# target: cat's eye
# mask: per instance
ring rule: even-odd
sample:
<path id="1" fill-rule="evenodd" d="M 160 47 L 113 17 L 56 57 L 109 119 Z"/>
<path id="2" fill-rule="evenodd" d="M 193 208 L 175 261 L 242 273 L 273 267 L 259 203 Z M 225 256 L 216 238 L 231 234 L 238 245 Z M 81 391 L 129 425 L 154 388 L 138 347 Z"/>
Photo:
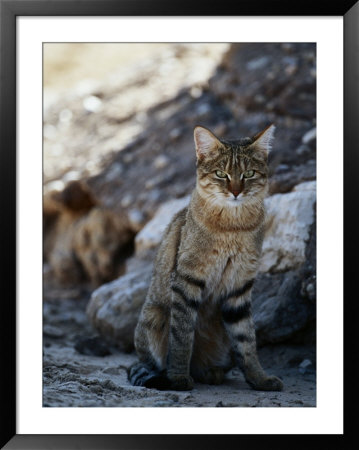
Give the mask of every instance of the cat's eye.
<path id="1" fill-rule="evenodd" d="M 227 174 L 225 172 L 218 170 L 215 172 L 217 177 L 222 178 L 226 178 L 227 176 Z"/>
<path id="2" fill-rule="evenodd" d="M 243 176 L 245 177 L 243 178 L 252 178 L 254 176 L 255 172 L 254 170 L 246 170 L 248 171 L 244 172 Z"/>

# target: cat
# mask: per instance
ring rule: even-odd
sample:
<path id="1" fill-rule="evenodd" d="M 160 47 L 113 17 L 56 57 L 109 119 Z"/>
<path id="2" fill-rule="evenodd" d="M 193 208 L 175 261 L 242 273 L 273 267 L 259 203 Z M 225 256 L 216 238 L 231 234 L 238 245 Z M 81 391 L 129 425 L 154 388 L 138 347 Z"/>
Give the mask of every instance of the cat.
<path id="1" fill-rule="evenodd" d="M 61 284 L 70 286 L 90 281 L 93 288 L 114 279 L 124 272 L 124 258 L 133 252 L 133 241 L 135 232 L 128 220 L 109 209 L 101 205 L 88 185 L 84 182 L 75 180 L 68 183 L 62 191 L 51 191 L 45 194 L 43 204 L 44 230 L 44 241 L 43 250 L 44 260 L 48 263 L 57 282 Z"/>
<path id="2" fill-rule="evenodd" d="M 283 382 L 275 376 L 268 376 L 262 368 L 257 356 L 255 331 L 251 313 L 251 291 L 259 264 L 264 231 L 265 210 L 264 201 L 268 187 L 268 172 L 267 157 L 271 146 L 275 126 L 271 125 L 253 137 L 229 141 L 217 138 L 211 131 L 199 125 L 193 130 L 197 161 L 197 182 L 188 207 L 176 214 L 167 228 L 157 255 L 150 287 L 135 330 L 135 347 L 140 361 L 129 367 L 128 376 L 130 384 L 163 390 L 192 390 L 195 381 L 210 384 L 219 384 L 223 382 L 226 371 L 235 366 L 241 367 L 247 382 L 254 390 L 282 390 Z"/>

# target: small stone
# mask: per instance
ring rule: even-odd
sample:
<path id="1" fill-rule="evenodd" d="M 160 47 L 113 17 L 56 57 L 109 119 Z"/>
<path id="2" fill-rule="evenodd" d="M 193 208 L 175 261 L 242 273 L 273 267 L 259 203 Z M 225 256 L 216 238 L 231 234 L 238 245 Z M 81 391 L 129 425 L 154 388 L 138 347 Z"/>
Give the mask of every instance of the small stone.
<path id="1" fill-rule="evenodd" d="M 98 112 L 102 109 L 102 100 L 99 98 L 95 96 L 92 95 L 87 97 L 83 100 L 83 105 L 85 109 L 86 110 L 93 113 Z"/>
<path id="2" fill-rule="evenodd" d="M 296 150 L 296 153 L 300 156 L 308 154 L 312 151 L 311 150 L 309 146 L 305 144 L 301 144 Z"/>
<path id="3" fill-rule="evenodd" d="M 43 330 L 43 334 L 48 337 L 57 339 L 60 338 L 64 337 L 65 333 L 60 329 L 56 327 L 49 325 L 44 325 Z"/>
<path id="4" fill-rule="evenodd" d="M 315 289 L 314 285 L 311 283 L 309 283 L 306 288 L 307 291 L 309 295 L 312 295 L 314 293 Z"/>
<path id="5" fill-rule="evenodd" d="M 279 174 L 280 173 L 287 172 L 289 170 L 289 166 L 286 164 L 282 164 L 278 165 L 275 171 L 275 172 Z"/>
<path id="6" fill-rule="evenodd" d="M 285 72 L 288 76 L 292 76 L 297 72 L 298 66 L 296 65 L 289 65 L 285 67 Z"/>
<path id="7" fill-rule="evenodd" d="M 305 359 L 300 363 L 299 367 L 299 371 L 301 374 L 305 374 L 308 370 L 309 367 L 313 365 L 312 364 L 311 360 L 307 359 Z"/>
<path id="8" fill-rule="evenodd" d="M 312 141 L 312 140 L 316 138 L 316 128 L 312 128 L 312 129 L 305 133 L 303 137 L 302 138 L 302 142 L 303 144 L 307 144 Z"/>
<path id="9" fill-rule="evenodd" d="M 70 181 L 78 180 L 81 178 L 81 174 L 79 171 L 75 171 L 73 170 L 68 172 L 63 176 L 63 180 L 66 184 L 67 183 Z"/>
<path id="10" fill-rule="evenodd" d="M 164 168 L 169 164 L 170 160 L 166 155 L 158 155 L 160 156 L 156 157 L 153 163 L 154 167 L 159 170 Z"/>
<path id="11" fill-rule="evenodd" d="M 145 221 L 145 216 L 143 212 L 137 209 L 130 209 L 128 212 L 128 217 L 130 224 L 135 231 L 139 231 L 143 228 Z"/>
<path id="12" fill-rule="evenodd" d="M 203 91 L 200 87 L 194 86 L 190 89 L 190 94 L 192 98 L 196 99 L 200 97 L 202 95 Z"/>
<path id="13" fill-rule="evenodd" d="M 65 185 L 64 181 L 60 180 L 54 180 L 54 181 L 47 183 L 45 187 L 46 192 L 48 192 L 54 190 L 61 191 L 64 189 Z"/>
<path id="14" fill-rule="evenodd" d="M 134 200 L 132 194 L 126 194 L 121 200 L 120 202 L 122 207 L 125 208 L 126 208 L 132 204 Z"/>
<path id="15" fill-rule="evenodd" d="M 168 397 L 170 399 L 174 402 L 178 402 L 179 400 L 179 396 L 175 394 L 169 394 Z"/>
<path id="16" fill-rule="evenodd" d="M 254 101 L 258 104 L 264 104 L 266 101 L 266 97 L 261 94 L 256 94 L 254 97 Z"/>
<path id="17" fill-rule="evenodd" d="M 225 134 L 227 130 L 227 125 L 224 123 L 220 123 L 214 127 L 213 131 L 216 136 L 221 136 Z"/>
<path id="18" fill-rule="evenodd" d="M 75 350 L 84 355 L 91 356 L 101 356 L 99 357 L 110 355 L 111 353 L 107 345 L 103 340 L 103 339 L 98 336 L 92 337 L 87 337 L 77 336 L 75 342 L 74 346 Z"/>
<path id="19" fill-rule="evenodd" d="M 173 402 L 169 400 L 158 400 L 160 401 L 156 401 L 153 406 L 156 407 L 169 407 L 173 406 Z"/>
<path id="20" fill-rule="evenodd" d="M 211 110 L 210 104 L 204 103 L 200 105 L 199 105 L 197 109 L 197 113 L 199 117 L 204 116 L 210 112 Z"/>
<path id="21" fill-rule="evenodd" d="M 169 137 L 171 141 L 175 141 L 176 140 L 180 137 L 181 133 L 181 130 L 178 128 L 176 128 L 170 131 L 172 132 L 169 133 Z"/>
<path id="22" fill-rule="evenodd" d="M 246 68 L 249 70 L 255 70 L 263 68 L 268 64 L 269 60 L 270 59 L 266 56 L 263 56 L 250 61 L 246 64 Z"/>

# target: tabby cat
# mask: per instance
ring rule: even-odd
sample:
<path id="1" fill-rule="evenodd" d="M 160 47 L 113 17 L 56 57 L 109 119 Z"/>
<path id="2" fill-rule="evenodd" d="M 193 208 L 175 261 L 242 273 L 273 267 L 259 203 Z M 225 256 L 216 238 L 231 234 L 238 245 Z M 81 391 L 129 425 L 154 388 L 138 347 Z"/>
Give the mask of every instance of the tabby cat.
<path id="1" fill-rule="evenodd" d="M 128 372 L 129 381 L 134 385 L 160 389 L 179 390 L 192 390 L 194 381 L 210 384 L 219 384 L 223 382 L 225 372 L 236 365 L 242 369 L 246 380 L 252 388 L 260 390 L 282 390 L 283 384 L 279 378 L 267 375 L 262 368 L 257 357 L 255 331 L 251 315 L 251 291 L 259 264 L 264 230 L 264 199 L 267 193 L 268 177 L 267 157 L 275 127 L 271 125 L 253 137 L 230 141 L 219 139 L 208 129 L 198 126 L 194 130 L 197 161 L 197 182 L 188 207 L 177 213 L 168 227 L 157 255 L 150 287 L 135 332 L 135 346 L 140 361 L 133 365 Z"/>

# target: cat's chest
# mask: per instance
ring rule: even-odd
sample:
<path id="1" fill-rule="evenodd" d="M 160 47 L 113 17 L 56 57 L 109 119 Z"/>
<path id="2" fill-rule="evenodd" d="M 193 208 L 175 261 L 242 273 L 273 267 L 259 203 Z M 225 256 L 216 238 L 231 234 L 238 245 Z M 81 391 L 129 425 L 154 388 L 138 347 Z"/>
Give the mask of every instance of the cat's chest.
<path id="1" fill-rule="evenodd" d="M 218 261 L 222 263 L 228 261 L 228 259 L 239 262 L 246 259 L 247 255 L 256 253 L 255 240 L 252 235 L 250 235 L 243 233 L 223 233 L 217 237 L 212 240 L 212 244 L 211 246 L 213 255 L 217 257 Z"/>
<path id="2" fill-rule="evenodd" d="M 244 239 L 239 236 L 235 236 L 234 238 L 222 240 L 213 243 L 212 252 L 212 257 L 213 265 L 212 267 L 209 286 L 211 291 L 222 290 L 230 290 L 239 286 L 245 281 L 255 276 L 258 267 L 259 259 L 259 255 L 253 240 L 248 238 Z"/>

